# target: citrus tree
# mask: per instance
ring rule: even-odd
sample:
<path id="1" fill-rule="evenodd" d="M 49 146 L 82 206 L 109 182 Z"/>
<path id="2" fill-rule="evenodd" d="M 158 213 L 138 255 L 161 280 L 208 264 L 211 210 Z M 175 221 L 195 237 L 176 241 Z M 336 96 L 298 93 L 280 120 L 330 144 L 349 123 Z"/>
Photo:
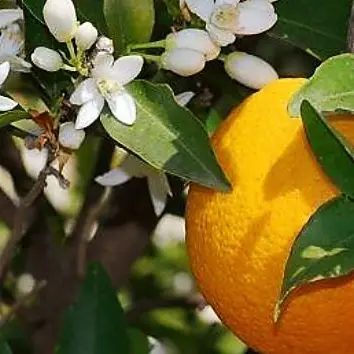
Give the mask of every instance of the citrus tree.
<path id="1" fill-rule="evenodd" d="M 354 353 L 351 330 L 354 324 L 353 279 L 354 257 L 353 146 L 354 23 L 350 0 L 319 4 L 314 0 L 1 0 L 0 5 L 0 237 L 0 353 L 114 354 L 205 353 L 209 354 L 262 353 Z M 186 248 L 184 244 L 184 212 L 186 220 Z"/>

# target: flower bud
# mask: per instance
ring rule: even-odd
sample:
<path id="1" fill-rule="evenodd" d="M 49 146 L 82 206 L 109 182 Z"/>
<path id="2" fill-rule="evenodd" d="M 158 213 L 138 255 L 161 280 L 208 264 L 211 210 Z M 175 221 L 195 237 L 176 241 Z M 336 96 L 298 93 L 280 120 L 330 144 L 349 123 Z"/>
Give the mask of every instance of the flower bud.
<path id="1" fill-rule="evenodd" d="M 82 129 L 75 129 L 75 124 L 72 122 L 62 123 L 59 129 L 59 142 L 62 146 L 71 150 L 75 150 L 78 149 L 84 140 L 85 136 L 85 131 Z"/>
<path id="2" fill-rule="evenodd" d="M 77 20 L 75 8 L 73 2 L 70 0 L 47 0 L 43 8 L 43 16 L 46 24 L 51 34 L 55 37 L 58 42 L 69 42 L 74 36 L 77 29 Z"/>
<path id="3" fill-rule="evenodd" d="M 90 49 L 97 39 L 98 35 L 98 32 L 96 28 L 89 22 L 85 22 L 79 26 L 77 31 L 75 35 L 75 40 L 77 47 L 81 50 L 86 50 Z"/>
<path id="4" fill-rule="evenodd" d="M 203 70 L 205 65 L 205 56 L 200 52 L 191 49 L 179 48 L 175 48 L 162 54 L 161 59 L 162 68 L 169 70 L 179 75 L 184 76 L 190 76 L 195 74 Z"/>
<path id="5" fill-rule="evenodd" d="M 16 285 L 16 292 L 19 297 L 24 296 L 32 292 L 35 286 L 35 280 L 31 274 L 25 273 L 24 273 L 17 278 Z"/>
<path id="6" fill-rule="evenodd" d="M 272 81 L 278 79 L 278 75 L 271 65 L 266 62 L 258 57 L 241 52 L 233 52 L 227 56 L 224 63 L 225 69 L 229 76 L 244 85 L 254 89 L 260 89 Z"/>
<path id="7" fill-rule="evenodd" d="M 220 47 L 212 40 L 207 32 L 203 30 L 189 28 L 191 29 L 185 29 L 178 32 L 173 33 L 169 34 L 166 38 L 166 52 L 175 48 L 180 48 L 191 49 L 200 52 L 204 54 L 207 60 L 213 60 L 219 55 L 220 51 Z"/>
<path id="8" fill-rule="evenodd" d="M 59 53 L 54 50 L 44 47 L 37 47 L 32 54 L 31 57 L 32 62 L 38 67 L 42 69 L 50 72 L 54 72 L 59 70 L 63 67 L 63 62 L 61 57 Z"/>
<path id="9" fill-rule="evenodd" d="M 110 38 L 104 36 L 100 36 L 97 41 L 96 44 L 96 49 L 100 52 L 105 52 L 111 54 L 113 54 L 114 51 L 113 42 Z"/>

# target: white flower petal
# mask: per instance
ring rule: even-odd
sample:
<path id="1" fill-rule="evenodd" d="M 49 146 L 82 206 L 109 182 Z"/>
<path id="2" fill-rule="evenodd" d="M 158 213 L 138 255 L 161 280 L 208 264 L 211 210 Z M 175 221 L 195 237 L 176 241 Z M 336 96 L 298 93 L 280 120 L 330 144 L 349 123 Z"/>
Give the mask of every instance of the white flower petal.
<path id="1" fill-rule="evenodd" d="M 4 9 L 0 10 L 0 28 L 3 28 L 7 26 L 16 21 L 23 19 L 23 11 L 19 8 L 17 9 Z"/>
<path id="2" fill-rule="evenodd" d="M 187 92 L 183 92 L 175 96 L 175 99 L 179 105 L 184 106 L 186 106 L 195 95 L 195 93 L 191 91 L 185 91 Z"/>
<path id="3" fill-rule="evenodd" d="M 148 185 L 151 199 L 156 216 L 160 216 L 164 209 L 166 205 L 167 201 L 167 195 L 170 191 L 169 186 L 167 181 L 168 191 L 166 185 L 166 177 L 163 172 L 155 171 L 157 173 L 149 175 L 148 180 Z"/>
<path id="4" fill-rule="evenodd" d="M 278 79 L 278 75 L 271 65 L 266 62 L 260 58 L 246 53 L 240 52 L 235 52 L 228 55 L 224 63 L 225 67 L 225 70 L 229 75 L 231 77 L 244 85 L 254 89 L 260 89 L 269 83 L 277 79 Z"/>
<path id="5" fill-rule="evenodd" d="M 97 183 L 103 186 L 108 187 L 120 185 L 126 182 L 133 177 L 123 169 L 121 168 L 117 168 L 119 169 L 114 169 L 105 173 L 102 175 L 96 177 L 95 180 Z"/>
<path id="6" fill-rule="evenodd" d="M 75 42 L 77 46 L 80 50 L 86 50 L 90 49 L 97 39 L 98 35 L 98 32 L 96 28 L 89 22 L 84 22 L 86 23 L 81 24 L 75 34 Z"/>
<path id="7" fill-rule="evenodd" d="M 135 102 L 132 96 L 126 92 L 122 92 L 113 93 L 105 97 L 108 104 L 113 115 L 121 122 L 128 125 L 132 125 L 136 119 L 136 107 Z"/>
<path id="8" fill-rule="evenodd" d="M 53 72 L 57 71 L 61 69 L 63 65 L 63 61 L 60 55 L 57 51 L 44 47 L 37 47 L 31 55 L 31 59 L 34 64 L 38 67 L 44 70 L 49 72 Z"/>
<path id="9" fill-rule="evenodd" d="M 204 54 L 198 51 L 190 49 L 182 48 L 177 48 L 164 52 L 161 57 L 161 65 L 163 69 L 169 70 L 179 75 L 187 77 L 195 74 L 203 70 L 205 66 L 206 59 Z"/>
<path id="10" fill-rule="evenodd" d="M 139 75 L 142 69 L 144 61 L 142 57 L 137 55 L 131 55 L 129 56 L 125 56 L 121 57 L 114 62 L 113 69 L 113 79 L 118 82 L 122 85 L 124 85 L 130 82 Z"/>
<path id="11" fill-rule="evenodd" d="M 230 5 L 235 6 L 241 1 L 239 0 L 215 0 L 215 7 L 222 5 Z"/>
<path id="12" fill-rule="evenodd" d="M 261 0 L 248 0 L 237 5 L 239 11 L 237 20 L 234 29 L 234 33 L 241 35 L 249 35 L 261 33 L 268 30 L 275 24 L 277 20 L 277 16 L 274 9 L 273 5 L 269 1 Z"/>
<path id="13" fill-rule="evenodd" d="M 72 122 L 67 122 L 60 125 L 58 138 L 59 142 L 62 146 L 71 150 L 78 150 L 85 138 L 85 131 L 81 129 L 75 129 L 74 123 Z"/>
<path id="14" fill-rule="evenodd" d="M 85 103 L 94 99 L 95 97 L 100 96 L 97 86 L 94 79 L 90 78 L 85 80 L 75 89 L 70 98 L 70 101 L 72 104 L 81 105 Z"/>
<path id="15" fill-rule="evenodd" d="M 77 129 L 82 129 L 88 126 L 94 122 L 99 116 L 103 108 L 104 104 L 104 98 L 101 96 L 96 96 L 95 99 L 88 102 L 81 106 L 76 120 L 75 127 Z"/>
<path id="16" fill-rule="evenodd" d="M 71 40 L 74 36 L 77 29 L 77 22 L 76 11 L 73 2 L 70 0 L 47 0 L 43 8 L 43 16 L 46 24 L 49 30 L 58 42 L 67 42 Z"/>
<path id="17" fill-rule="evenodd" d="M 10 66 L 9 62 L 5 62 L 1 64 L 0 65 L 0 86 L 4 83 L 8 75 L 10 70 Z"/>
<path id="18" fill-rule="evenodd" d="M 12 109 L 17 106 L 18 103 L 13 100 L 9 98 L 4 96 L 0 96 L 0 111 L 7 111 Z"/>
<path id="19" fill-rule="evenodd" d="M 214 1 L 212 0 L 185 0 L 186 3 L 191 12 L 195 13 L 199 17 L 206 22 L 208 22 L 214 8 Z"/>
<path id="20" fill-rule="evenodd" d="M 221 46 L 226 46 L 234 42 L 236 38 L 235 34 L 229 31 L 221 29 L 217 27 L 212 24 L 208 24 L 207 23 L 206 28 L 208 31 L 211 38 L 217 43 Z"/>
<path id="21" fill-rule="evenodd" d="M 146 177 L 150 172 L 152 168 L 146 163 L 142 161 L 142 160 L 131 154 L 128 154 L 128 155 L 122 164 L 121 167 L 125 172 L 131 176 L 139 178 Z"/>

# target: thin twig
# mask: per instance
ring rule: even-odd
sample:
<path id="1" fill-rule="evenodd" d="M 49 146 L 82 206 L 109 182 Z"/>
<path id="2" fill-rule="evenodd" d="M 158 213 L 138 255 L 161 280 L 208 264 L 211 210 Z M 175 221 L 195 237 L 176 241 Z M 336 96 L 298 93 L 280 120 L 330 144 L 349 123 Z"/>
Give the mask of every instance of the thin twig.
<path id="1" fill-rule="evenodd" d="M 40 291 L 46 286 L 46 281 L 44 280 L 39 282 L 38 282 L 32 291 L 25 295 L 20 297 L 16 303 L 12 306 L 9 312 L 2 317 L 0 319 L 0 329 L 15 315 L 18 310 L 24 306 L 32 299 L 37 296 Z"/>
<path id="2" fill-rule="evenodd" d="M 197 309 L 203 309 L 206 305 L 205 300 L 200 296 L 193 297 L 179 297 L 156 299 L 147 299 L 143 300 L 138 303 L 131 309 L 125 314 L 129 322 L 134 322 L 143 314 L 154 310 L 172 308 Z"/>
<path id="3" fill-rule="evenodd" d="M 0 278 L 2 278 L 4 272 L 11 258 L 13 251 L 17 244 L 22 238 L 24 235 L 27 224 L 29 211 L 31 206 L 35 201 L 39 197 L 46 185 L 46 180 L 47 176 L 52 175 L 58 178 L 60 185 L 66 188 L 68 187 L 69 183 L 56 169 L 49 165 L 50 161 L 48 164 L 40 173 L 36 181 L 26 196 L 21 199 L 20 204 L 15 215 L 14 220 L 14 226 L 12 230 L 11 234 L 3 250 L 0 257 Z"/>
<path id="4" fill-rule="evenodd" d="M 347 44 L 348 50 L 350 53 L 354 53 L 354 2 L 353 0 L 352 5 L 351 12 L 348 24 L 347 39 Z"/>

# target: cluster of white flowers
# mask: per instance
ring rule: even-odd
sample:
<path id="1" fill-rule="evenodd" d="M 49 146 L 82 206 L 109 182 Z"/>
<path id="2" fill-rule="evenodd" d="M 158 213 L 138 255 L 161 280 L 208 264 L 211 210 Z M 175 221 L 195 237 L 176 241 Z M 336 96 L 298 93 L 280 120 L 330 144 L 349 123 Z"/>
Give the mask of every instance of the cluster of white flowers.
<path id="1" fill-rule="evenodd" d="M 164 47 L 165 51 L 159 58 L 155 59 L 163 69 L 169 70 L 181 76 L 191 76 L 203 70 L 207 61 L 218 59 L 223 61 L 226 73 L 232 78 L 253 89 L 259 89 L 279 77 L 271 65 L 259 58 L 239 51 L 235 51 L 227 55 L 220 53 L 222 47 L 233 43 L 238 36 L 252 35 L 264 32 L 271 28 L 277 22 L 277 16 L 271 0 L 182 0 L 182 6 L 187 8 L 205 21 L 205 30 L 190 28 L 171 33 L 162 41 L 154 42 L 149 45 L 142 46 L 136 45 L 131 48 L 145 48 Z"/>

